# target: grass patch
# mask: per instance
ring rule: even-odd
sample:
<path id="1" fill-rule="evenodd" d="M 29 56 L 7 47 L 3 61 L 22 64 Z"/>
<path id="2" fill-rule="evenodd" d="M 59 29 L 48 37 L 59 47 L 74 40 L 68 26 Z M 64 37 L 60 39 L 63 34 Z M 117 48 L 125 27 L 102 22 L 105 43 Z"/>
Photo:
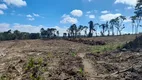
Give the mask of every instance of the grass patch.
<path id="1" fill-rule="evenodd" d="M 83 73 L 83 69 L 81 68 L 80 67 L 79 71 L 82 75 Z"/>
<path id="2" fill-rule="evenodd" d="M 41 75 L 48 70 L 47 67 L 47 62 L 45 62 L 44 63 L 43 58 L 39 57 L 41 58 L 30 58 L 26 64 L 24 65 L 26 65 L 25 68 L 25 75 L 31 80 L 44 80 L 42 76 Z"/>
<path id="3" fill-rule="evenodd" d="M 123 44 L 124 43 L 110 43 L 105 45 L 101 46 L 103 45 L 94 46 L 92 47 L 91 52 L 96 53 L 103 53 L 112 51 L 122 48 Z"/>
<path id="4" fill-rule="evenodd" d="M 74 51 L 71 55 L 74 57 L 76 57 L 76 53 Z"/>

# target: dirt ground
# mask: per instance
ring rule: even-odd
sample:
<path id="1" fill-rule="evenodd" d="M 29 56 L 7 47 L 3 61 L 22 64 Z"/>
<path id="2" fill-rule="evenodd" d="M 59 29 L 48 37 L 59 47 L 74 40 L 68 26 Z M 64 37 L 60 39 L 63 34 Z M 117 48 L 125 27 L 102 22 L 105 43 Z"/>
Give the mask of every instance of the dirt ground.
<path id="1" fill-rule="evenodd" d="M 16 41 L 4 41 L 0 42 L 0 74 L 1 78 L 0 80 L 142 80 L 142 52 L 134 52 L 128 51 L 122 52 L 118 51 L 113 51 L 110 53 L 99 54 L 91 53 L 91 51 L 90 51 L 93 46 L 88 45 L 64 40 L 18 40 Z M 100 39 L 110 43 L 113 39 L 115 42 L 128 41 L 132 40 L 136 37 L 133 36 L 129 37 L 125 37 L 124 41 L 124 37 L 116 38 L 117 37 L 111 38 L 94 38 L 92 39 L 100 40 Z"/>

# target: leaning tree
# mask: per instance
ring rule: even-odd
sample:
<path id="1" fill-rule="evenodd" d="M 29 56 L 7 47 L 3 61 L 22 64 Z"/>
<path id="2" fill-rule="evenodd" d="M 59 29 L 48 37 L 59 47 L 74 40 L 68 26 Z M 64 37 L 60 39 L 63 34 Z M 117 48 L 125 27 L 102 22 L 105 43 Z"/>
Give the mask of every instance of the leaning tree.
<path id="1" fill-rule="evenodd" d="M 137 30 L 136 25 L 136 16 L 131 16 L 130 19 L 131 17 L 132 25 L 132 34 L 134 34 L 134 27 L 135 29 L 135 34 Z"/>
<path id="2" fill-rule="evenodd" d="M 135 8 L 135 12 L 134 12 L 136 15 L 135 14 L 136 18 L 136 35 L 138 33 L 138 29 L 140 26 L 140 25 L 142 18 L 142 0 L 138 0 L 136 5 Z"/>
<path id="3" fill-rule="evenodd" d="M 108 22 L 104 23 L 106 24 L 101 24 L 100 27 L 102 29 L 101 34 L 101 36 L 105 36 L 105 32 L 107 31 L 108 27 Z"/>
<path id="4" fill-rule="evenodd" d="M 120 16 L 115 19 L 116 21 L 116 26 L 115 26 L 117 30 L 117 34 L 118 36 L 118 32 L 120 36 L 122 31 L 125 27 L 123 23 L 125 19 L 126 21 L 126 17 L 124 16 Z"/>

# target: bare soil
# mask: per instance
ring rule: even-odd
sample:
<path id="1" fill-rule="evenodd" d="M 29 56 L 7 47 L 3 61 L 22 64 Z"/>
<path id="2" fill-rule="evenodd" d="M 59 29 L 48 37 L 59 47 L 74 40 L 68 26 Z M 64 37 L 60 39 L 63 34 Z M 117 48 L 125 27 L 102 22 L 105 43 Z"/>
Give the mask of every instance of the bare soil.
<path id="1" fill-rule="evenodd" d="M 2 80 L 142 80 L 142 53 L 141 51 L 137 52 L 127 51 L 124 52 L 118 51 L 107 53 L 101 54 L 91 53 L 91 49 L 93 46 L 81 43 L 74 42 L 63 40 L 19 40 L 15 41 L 4 41 L 0 42 L 0 76 Z M 109 43 L 113 40 L 116 42 L 124 42 L 133 40 L 136 36 L 126 36 L 124 41 L 124 37 L 111 37 L 105 38 L 107 37 L 97 38 L 89 38 L 89 39 L 106 41 L 104 42 Z M 34 60 L 32 64 L 30 63 L 29 65 L 29 61 L 32 59 Z"/>

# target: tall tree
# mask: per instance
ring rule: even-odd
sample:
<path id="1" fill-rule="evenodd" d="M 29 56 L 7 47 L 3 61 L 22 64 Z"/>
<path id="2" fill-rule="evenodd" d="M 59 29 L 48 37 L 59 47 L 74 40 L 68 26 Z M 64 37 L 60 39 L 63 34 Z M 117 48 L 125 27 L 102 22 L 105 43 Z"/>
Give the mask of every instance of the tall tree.
<path id="1" fill-rule="evenodd" d="M 135 27 L 135 32 L 136 34 L 136 29 L 137 31 L 136 26 L 135 19 L 136 21 L 136 16 L 131 16 L 132 26 L 132 34 L 134 34 L 134 29 Z"/>
<path id="2" fill-rule="evenodd" d="M 68 32 L 69 32 L 71 37 L 76 37 L 77 35 L 77 28 L 76 24 L 73 24 L 73 26 L 72 24 L 68 30 Z"/>
<path id="3" fill-rule="evenodd" d="M 56 33 L 59 38 L 59 34 L 60 34 L 58 30 Z"/>
<path id="4" fill-rule="evenodd" d="M 100 26 L 101 30 L 102 28 L 101 35 L 104 36 L 106 31 L 107 31 L 108 27 L 108 22 L 104 23 L 106 24 L 101 24 Z"/>
<path id="5" fill-rule="evenodd" d="M 89 24 L 89 33 L 88 37 L 92 37 L 93 35 L 93 31 L 95 30 L 94 27 L 93 21 L 90 21 Z"/>
<path id="6" fill-rule="evenodd" d="M 114 35 L 114 28 L 116 24 L 116 20 L 115 19 L 111 19 L 109 23 L 110 23 L 110 28 L 112 32 L 113 37 Z"/>
<path id="7" fill-rule="evenodd" d="M 123 23 L 125 19 L 126 20 L 125 16 L 120 16 L 115 19 L 116 21 L 116 26 L 115 26 L 117 29 L 117 34 L 118 36 L 118 32 L 120 36 L 122 31 L 125 27 Z"/>
<path id="8" fill-rule="evenodd" d="M 87 35 L 87 31 L 88 27 L 86 26 L 80 25 L 77 29 L 78 36 L 81 36 L 81 33 L 84 29 L 85 31 L 86 36 Z"/>
<path id="9" fill-rule="evenodd" d="M 137 0 L 137 3 L 135 7 L 136 20 L 136 35 L 138 33 L 138 29 L 140 26 L 140 25 L 142 18 L 142 0 Z"/>
<path id="10" fill-rule="evenodd" d="M 56 29 L 54 28 L 48 28 L 47 31 L 47 37 L 50 38 L 54 38 L 56 36 L 55 31 L 56 33 Z"/>
<path id="11" fill-rule="evenodd" d="M 98 35 L 98 34 L 97 30 L 100 25 L 98 24 L 100 23 L 95 23 L 94 25 L 95 27 L 95 31 L 97 37 Z"/>
<path id="12" fill-rule="evenodd" d="M 16 39 L 21 39 L 22 37 L 21 33 L 19 32 L 21 31 L 15 30 L 14 33 Z"/>
<path id="13" fill-rule="evenodd" d="M 87 31 L 88 27 L 86 26 L 84 26 L 84 36 L 87 36 Z"/>
<path id="14" fill-rule="evenodd" d="M 78 36 L 81 36 L 81 31 L 85 28 L 83 27 L 85 26 L 81 25 L 77 28 L 77 32 Z"/>
<path id="15" fill-rule="evenodd" d="M 40 36 L 41 34 L 41 38 L 46 38 L 47 37 L 46 30 L 43 29 L 45 28 L 41 28 L 40 32 L 41 32 Z"/>
<path id="16" fill-rule="evenodd" d="M 63 38 L 66 38 L 67 37 L 67 33 L 63 33 Z"/>

